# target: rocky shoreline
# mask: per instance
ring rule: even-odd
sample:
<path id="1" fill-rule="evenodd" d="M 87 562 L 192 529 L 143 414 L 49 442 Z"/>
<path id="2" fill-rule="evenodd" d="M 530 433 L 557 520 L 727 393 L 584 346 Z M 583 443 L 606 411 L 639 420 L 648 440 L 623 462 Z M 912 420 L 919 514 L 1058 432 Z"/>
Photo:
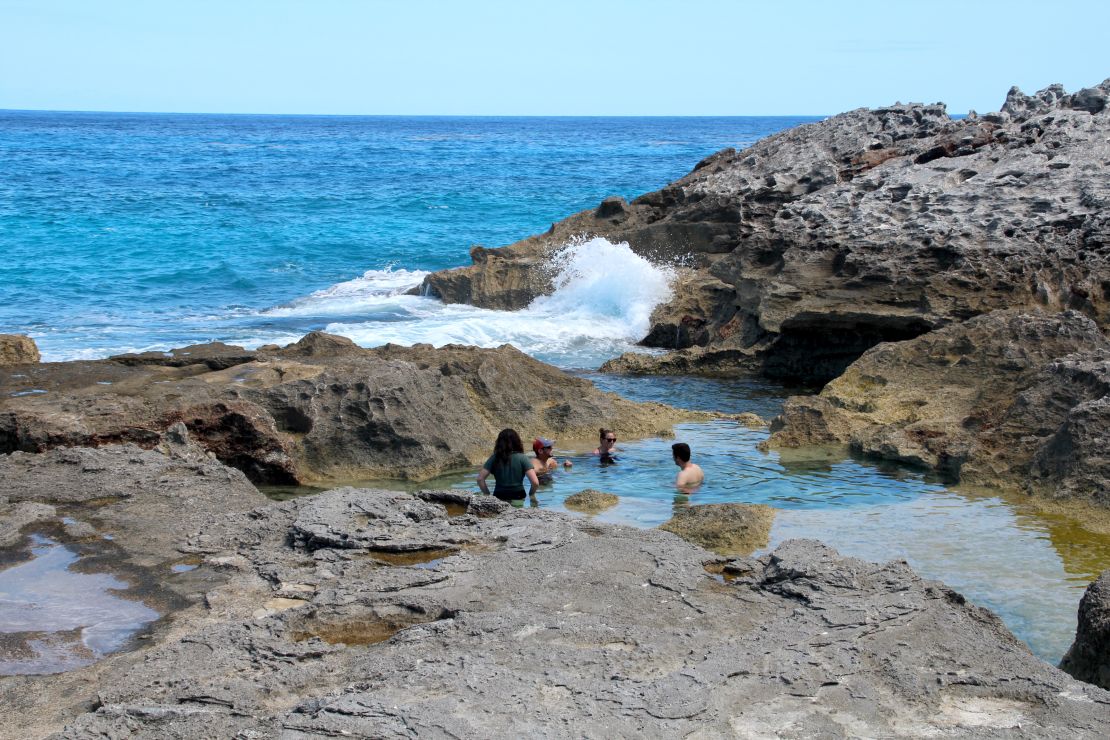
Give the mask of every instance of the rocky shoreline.
<path id="1" fill-rule="evenodd" d="M 34 535 L 45 535 L 129 584 L 124 594 L 156 607 L 162 618 L 137 629 L 126 649 L 60 675 L 0 676 L 1 737 L 673 736 L 1106 737 L 1110 727 L 1110 627 L 1105 574 L 1084 597 L 1078 639 L 1063 663 L 1073 677 L 1036 659 L 996 616 L 898 562 L 874 564 L 848 558 L 815 541 L 791 540 L 760 558 L 719 554 L 763 547 L 774 512 L 767 507 L 692 507 L 659 530 L 639 530 L 541 510 L 520 510 L 460 491 L 393 492 L 340 485 L 361 478 L 425 479 L 481 462 L 500 427 L 518 426 L 535 435 L 591 439 L 605 425 L 626 437 L 667 435 L 678 421 L 714 418 L 657 404 L 633 403 L 509 348 L 358 347 L 342 338 L 314 332 L 295 344 L 252 351 L 217 343 L 95 361 L 41 364 L 33 342 L 0 336 L 0 437 L 0 560 L 30 562 Z M 706 158 L 683 180 L 629 202 L 613 197 L 509 248 L 472 250 L 473 266 L 429 275 L 420 291 L 453 302 L 513 310 L 552 290 L 546 268 L 553 249 L 598 234 L 658 261 L 685 260 L 671 301 L 657 309 L 644 344 L 673 350 L 660 356 L 628 355 L 606 364 L 609 372 L 764 376 L 823 386 L 819 394 L 792 398 L 772 425 L 771 448 L 839 445 L 978 485 L 1017 488 L 1042 497 L 1110 507 L 1110 272 L 1109 81 L 1070 95 L 1057 86 L 1028 97 L 1013 89 L 1000 112 L 953 121 L 940 104 L 853 111 Z M 326 493 L 278 503 L 266 501 L 253 483 L 332 486 Z M 0 659 L 33 657 L 39 632 L 4 633 Z M 595 491 L 578 503 L 584 513 L 611 507 L 615 497 Z"/>
<path id="2" fill-rule="evenodd" d="M 816 541 L 790 541 L 763 558 L 722 558 L 666 532 L 607 525 L 538 509 L 519 510 L 459 491 L 406 493 L 347 488 L 285 502 L 261 504 L 242 474 L 213 460 L 177 428 L 153 451 L 129 445 L 13 454 L 0 459 L 0 473 L 22 504 L 81 504 L 95 535 L 111 530 L 121 558 L 139 570 L 156 570 L 188 553 L 199 567 L 167 580 L 178 597 L 174 611 L 150 630 L 142 645 L 66 674 L 0 677 L 4 737 L 145 737 L 490 736 L 847 736 L 917 737 L 931 735 L 1100 737 L 1110 732 L 1110 692 L 1080 682 L 1035 658 L 993 615 L 939 584 L 921 580 L 903 563 L 873 564 L 842 557 Z"/>

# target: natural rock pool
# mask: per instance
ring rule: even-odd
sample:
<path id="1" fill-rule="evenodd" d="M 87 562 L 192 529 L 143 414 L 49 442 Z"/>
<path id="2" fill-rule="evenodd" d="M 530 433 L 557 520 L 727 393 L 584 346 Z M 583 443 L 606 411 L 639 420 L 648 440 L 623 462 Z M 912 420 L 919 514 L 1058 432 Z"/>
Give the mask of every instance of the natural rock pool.
<path id="1" fill-rule="evenodd" d="M 1057 664 L 1074 637 L 1077 607 L 1086 585 L 1110 564 L 1110 537 L 1089 532 L 1069 517 L 1038 514 L 1022 497 L 960 489 L 902 467 L 851 459 L 842 450 L 811 450 L 804 453 L 760 452 L 756 446 L 768 436 L 766 429 L 751 429 L 732 420 L 678 425 L 675 439 L 653 438 L 618 442 L 618 463 L 604 466 L 588 454 L 587 442 L 556 442 L 556 456 L 576 463 L 570 470 L 558 469 L 552 483 L 539 488 L 538 506 L 566 511 L 565 498 L 587 488 L 618 494 L 620 504 L 596 516 L 597 520 L 652 528 L 670 519 L 676 507 L 712 503 L 763 503 L 778 509 L 767 550 L 790 538 L 816 538 L 849 555 L 878 562 L 904 558 L 924 577 L 941 580 L 978 604 L 992 609 L 1041 659 Z M 777 414 L 789 390 L 767 382 L 668 377 L 630 377 L 587 374 L 600 387 L 635 400 L 665 402 L 684 407 L 733 413 L 754 412 L 767 420 Z M 699 491 L 691 495 L 676 494 L 670 446 L 676 440 L 688 442 L 708 478 Z M 416 484 L 373 481 L 375 487 L 474 489 L 474 473 L 466 472 Z"/>
<path id="2" fill-rule="evenodd" d="M 140 629 L 159 618 L 160 614 L 139 601 L 123 598 L 120 594 L 130 585 L 107 573 L 82 573 L 71 568 L 81 559 L 76 552 L 46 537 L 34 535 L 30 560 L 0 570 L 0 675 L 58 673 L 89 665 L 108 654 L 122 650 Z"/>

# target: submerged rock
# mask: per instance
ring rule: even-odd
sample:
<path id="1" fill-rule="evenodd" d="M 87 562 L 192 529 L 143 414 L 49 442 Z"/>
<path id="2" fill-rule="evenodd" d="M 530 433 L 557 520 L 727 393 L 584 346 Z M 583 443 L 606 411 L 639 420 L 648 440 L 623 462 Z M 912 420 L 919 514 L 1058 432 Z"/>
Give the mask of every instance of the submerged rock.
<path id="1" fill-rule="evenodd" d="M 500 429 L 512 426 L 524 436 L 591 436 L 603 425 L 630 437 L 667 433 L 675 422 L 700 416 L 658 404 L 637 404 L 598 390 L 593 384 L 539 362 L 507 345 L 491 350 L 457 346 L 435 349 L 427 345 L 363 349 L 344 338 L 315 333 L 284 349 L 251 352 L 221 344 L 90 362 L 52 363 L 37 366 L 18 378 L 0 378 L 0 451 L 40 451 L 60 446 L 90 446 L 123 441 L 153 447 L 167 428 L 181 422 L 196 441 L 223 462 L 241 470 L 256 482 L 284 484 L 375 478 L 424 478 L 484 461 Z M 29 387 L 44 392 L 19 396 Z"/>
<path id="2" fill-rule="evenodd" d="M 1091 319 L 1072 311 L 1056 314 L 1015 311 L 1000 311 L 949 326 L 910 341 L 882 344 L 866 353 L 816 396 L 790 398 L 772 426 L 771 448 L 834 443 L 848 443 L 857 453 L 927 467 L 961 480 L 984 485 L 1020 485 L 1043 495 L 1084 497 L 1104 505 L 1110 504 L 1110 412 L 1110 343 Z"/>
<path id="3" fill-rule="evenodd" d="M 864 351 L 880 342 L 909 339 L 946 324 L 1005 308 L 1075 309 L 1105 328 L 1110 320 L 1110 215 L 1110 186 L 1103 172 L 1110 157 L 1110 80 L 1071 95 L 1056 85 L 1030 97 L 1011 89 L 1000 113 L 952 120 L 943 105 L 902 105 L 856 110 L 770 136 L 741 151 L 726 149 L 706 159 L 680 180 L 625 204 L 613 199 L 554 224 L 549 231 L 504 248 L 474 250 L 472 266 L 428 275 L 423 291 L 446 301 L 513 310 L 552 290 L 548 255 L 586 234 L 627 242 L 634 252 L 655 260 L 687 265 L 670 302 L 656 310 L 645 344 L 681 352 L 678 357 L 630 358 L 607 366 L 612 372 L 705 372 L 713 375 L 758 372 L 771 377 L 823 383 L 837 376 Z M 708 348 L 700 354 L 683 349 L 693 345 Z"/>
<path id="4" fill-rule="evenodd" d="M 1061 661 L 1060 668 L 1080 680 L 1110 690 L 1110 569 L 1088 587 L 1080 603 L 1078 614 L 1078 626 L 1075 641 Z"/>
<path id="5" fill-rule="evenodd" d="M 657 528 L 673 533 L 686 540 L 722 555 L 745 555 L 767 545 L 775 513 L 772 507 L 760 504 L 704 504 L 675 509 L 674 517 Z"/>
<path id="6" fill-rule="evenodd" d="M 564 501 L 564 505 L 569 509 L 589 514 L 596 514 L 616 506 L 619 502 L 619 497 L 615 494 L 603 492 L 591 489 L 586 489 L 567 497 Z"/>
<path id="7" fill-rule="evenodd" d="M 16 335 L 0 334 L 0 366 L 5 366 L 38 363 L 41 359 L 39 351 L 33 339 L 24 335 Z"/>

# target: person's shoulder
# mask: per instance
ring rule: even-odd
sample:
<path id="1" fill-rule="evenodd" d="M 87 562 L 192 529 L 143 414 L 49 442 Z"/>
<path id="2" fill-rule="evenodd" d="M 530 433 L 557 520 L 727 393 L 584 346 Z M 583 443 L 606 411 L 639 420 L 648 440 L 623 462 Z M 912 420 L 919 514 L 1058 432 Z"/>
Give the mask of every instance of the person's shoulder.
<path id="1" fill-rule="evenodd" d="M 526 463 L 528 465 L 532 465 L 533 458 L 529 457 L 526 453 L 521 452 L 519 453 L 513 453 L 513 460 Z"/>

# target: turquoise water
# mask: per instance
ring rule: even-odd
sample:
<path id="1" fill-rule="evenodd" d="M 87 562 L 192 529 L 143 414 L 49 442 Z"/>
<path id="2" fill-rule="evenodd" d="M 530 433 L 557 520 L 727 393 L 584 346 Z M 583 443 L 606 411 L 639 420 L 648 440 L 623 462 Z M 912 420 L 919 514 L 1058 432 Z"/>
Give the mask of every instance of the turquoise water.
<path id="1" fill-rule="evenodd" d="M 497 345 L 508 342 L 545 361 L 583 373 L 601 387 L 635 399 L 666 401 L 680 406 L 773 417 L 790 390 L 759 381 L 607 377 L 592 372 L 602 361 L 634 347 L 646 331 L 651 309 L 669 295 L 673 266 L 648 264 L 622 245 L 599 241 L 568 246 L 551 264 L 559 289 L 518 313 L 486 311 L 404 294 L 430 270 L 466 264 L 471 244 L 501 245 L 543 230 L 552 222 L 612 195 L 636 196 L 681 176 L 703 157 L 725 146 L 746 146 L 767 134 L 814 119 L 784 118 L 653 119 L 306 117 L 0 112 L 0 333 L 31 333 L 49 360 L 107 356 L 118 352 L 168 348 L 215 339 L 247 345 L 294 341 L 311 329 L 325 329 L 370 346 L 390 341 Z M 997 612 L 1042 658 L 1058 660 L 1074 634 L 1076 607 L 1086 582 L 1110 564 L 1109 538 L 1078 534 L 1062 522 L 1029 514 L 1018 502 L 954 490 L 912 471 L 853 460 L 836 451 L 789 457 L 756 449 L 767 433 L 728 422 L 682 425 L 676 431 L 708 473 L 707 483 L 692 497 L 675 494 L 669 439 L 621 440 L 618 465 L 602 467 L 581 447 L 559 442 L 557 453 L 577 462 L 540 493 L 540 505 L 560 509 L 566 496 L 588 487 L 620 494 L 622 502 L 599 519 L 652 527 L 671 517 L 676 506 L 732 501 L 770 504 L 778 509 L 770 546 L 790 537 L 817 537 L 848 554 L 878 561 L 904 557 L 924 576 L 940 579 Z M 473 487 L 473 471 L 430 484 Z"/>

